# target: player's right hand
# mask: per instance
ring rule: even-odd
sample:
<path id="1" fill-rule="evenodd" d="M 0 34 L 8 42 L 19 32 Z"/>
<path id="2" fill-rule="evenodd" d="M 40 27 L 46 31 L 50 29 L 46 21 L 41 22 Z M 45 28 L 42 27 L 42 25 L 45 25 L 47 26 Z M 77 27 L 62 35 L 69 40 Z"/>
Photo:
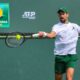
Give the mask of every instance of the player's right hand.
<path id="1" fill-rule="evenodd" d="M 42 31 L 41 31 L 37 34 L 39 34 L 39 37 L 46 37 L 47 35 L 47 33 Z"/>
<path id="2" fill-rule="evenodd" d="M 39 33 L 38 31 L 39 37 L 43 37 L 44 34 L 41 30 Z"/>

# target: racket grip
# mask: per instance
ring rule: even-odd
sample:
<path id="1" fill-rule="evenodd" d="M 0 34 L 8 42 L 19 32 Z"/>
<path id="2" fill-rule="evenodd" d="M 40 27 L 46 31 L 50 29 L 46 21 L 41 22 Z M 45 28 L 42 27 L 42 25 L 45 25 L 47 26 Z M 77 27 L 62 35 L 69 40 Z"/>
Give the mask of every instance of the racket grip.
<path id="1" fill-rule="evenodd" d="M 39 34 L 32 34 L 33 39 L 34 38 L 38 38 L 39 36 Z"/>

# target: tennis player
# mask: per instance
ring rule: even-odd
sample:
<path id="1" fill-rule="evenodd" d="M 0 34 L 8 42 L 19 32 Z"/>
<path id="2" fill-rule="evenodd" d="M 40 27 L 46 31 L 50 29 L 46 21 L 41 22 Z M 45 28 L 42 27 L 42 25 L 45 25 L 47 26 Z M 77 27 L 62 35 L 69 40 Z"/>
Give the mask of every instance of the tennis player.
<path id="1" fill-rule="evenodd" d="M 77 56 L 76 48 L 77 44 L 78 37 L 78 33 L 80 33 L 80 27 L 76 24 L 71 22 L 70 23 L 68 19 L 69 17 L 69 13 L 67 9 L 65 8 L 60 8 L 57 12 L 59 18 L 59 22 L 52 27 L 52 31 L 49 33 L 48 33 L 42 31 L 38 33 L 40 35 L 38 36 L 52 38 L 56 37 L 55 42 L 54 54 L 55 56 L 55 80 L 62 80 L 62 77 L 65 72 L 66 74 L 66 80 L 73 80 L 74 70 L 77 63 L 76 63 L 78 59 Z"/>

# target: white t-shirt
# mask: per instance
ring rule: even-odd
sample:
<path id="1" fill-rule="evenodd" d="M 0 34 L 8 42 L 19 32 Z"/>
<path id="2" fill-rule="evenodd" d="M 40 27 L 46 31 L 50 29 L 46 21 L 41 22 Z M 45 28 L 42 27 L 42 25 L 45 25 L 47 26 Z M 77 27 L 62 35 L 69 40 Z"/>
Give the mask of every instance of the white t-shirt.
<path id="1" fill-rule="evenodd" d="M 77 24 L 69 22 L 70 23 L 63 24 L 65 23 L 60 23 L 56 24 L 52 27 L 52 31 L 55 31 L 57 35 L 55 40 L 55 44 L 54 53 L 56 55 L 63 55 L 72 54 L 76 54 L 76 48 L 78 37 L 78 33 L 80 33 L 80 28 Z"/>

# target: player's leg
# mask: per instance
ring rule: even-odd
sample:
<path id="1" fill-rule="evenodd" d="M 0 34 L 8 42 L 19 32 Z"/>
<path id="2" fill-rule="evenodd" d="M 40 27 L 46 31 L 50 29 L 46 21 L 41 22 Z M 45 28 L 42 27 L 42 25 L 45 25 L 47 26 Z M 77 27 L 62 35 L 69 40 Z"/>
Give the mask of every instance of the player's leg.
<path id="1" fill-rule="evenodd" d="M 62 80 L 62 76 L 64 72 L 65 74 L 65 63 L 59 59 L 63 58 L 60 56 L 56 56 L 55 59 L 55 80 Z"/>
<path id="2" fill-rule="evenodd" d="M 58 73 L 55 73 L 55 80 L 62 80 L 62 74 Z"/>
<path id="3" fill-rule="evenodd" d="M 66 80 L 73 80 L 74 70 L 74 68 L 68 68 L 66 72 Z"/>
<path id="4" fill-rule="evenodd" d="M 78 61 L 77 55 L 70 55 L 68 56 L 69 60 L 67 63 L 66 74 L 66 79 L 69 80 L 73 80 L 74 73 L 75 67 L 77 64 L 77 59 Z"/>
<path id="5" fill-rule="evenodd" d="M 65 73 L 65 66 L 63 65 L 66 65 L 62 62 L 56 62 L 55 65 L 55 80 L 62 80 L 63 73 Z"/>

